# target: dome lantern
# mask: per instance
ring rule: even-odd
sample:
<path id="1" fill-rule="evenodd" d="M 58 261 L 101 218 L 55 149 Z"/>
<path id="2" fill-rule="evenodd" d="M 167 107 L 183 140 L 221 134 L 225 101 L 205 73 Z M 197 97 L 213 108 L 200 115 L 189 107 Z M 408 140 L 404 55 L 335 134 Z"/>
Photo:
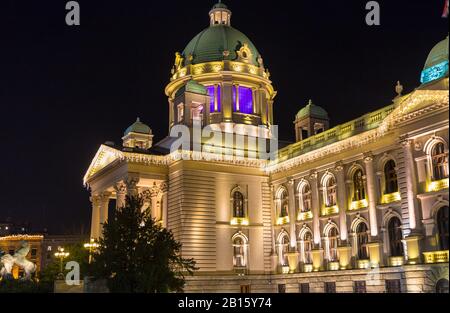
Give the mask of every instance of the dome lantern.
<path id="1" fill-rule="evenodd" d="M 231 24 L 231 12 L 226 5 L 221 2 L 221 0 L 219 0 L 219 2 L 213 6 L 213 7 L 209 13 L 210 17 L 210 24 L 211 26 L 218 25 L 223 25 L 230 26 Z"/>

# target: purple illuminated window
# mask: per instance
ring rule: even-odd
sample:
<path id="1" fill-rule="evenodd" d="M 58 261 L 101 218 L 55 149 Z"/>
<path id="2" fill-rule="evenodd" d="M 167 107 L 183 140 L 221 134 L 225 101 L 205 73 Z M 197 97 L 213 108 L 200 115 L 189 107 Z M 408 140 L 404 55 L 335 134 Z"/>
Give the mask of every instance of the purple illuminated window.
<path id="1" fill-rule="evenodd" d="M 239 112 L 247 114 L 253 114 L 253 93 L 251 88 L 250 88 L 239 86 L 238 91 L 239 89 L 239 111 L 237 107 L 237 101 L 236 88 L 237 87 L 233 86 L 233 108 L 235 112 Z"/>
<path id="2" fill-rule="evenodd" d="M 214 88 L 216 87 L 212 86 L 206 86 L 208 94 L 210 97 L 210 112 L 216 112 L 215 107 L 215 100 L 214 95 L 215 97 Z M 217 87 L 217 112 L 220 112 L 221 110 L 221 88 L 219 84 Z"/>

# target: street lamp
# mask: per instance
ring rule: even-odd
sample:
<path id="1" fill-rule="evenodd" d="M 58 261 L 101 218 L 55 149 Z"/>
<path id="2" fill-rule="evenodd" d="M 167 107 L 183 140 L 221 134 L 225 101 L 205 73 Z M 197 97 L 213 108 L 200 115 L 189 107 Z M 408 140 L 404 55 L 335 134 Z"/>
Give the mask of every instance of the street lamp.
<path id="1" fill-rule="evenodd" d="M 95 239 L 91 238 L 89 243 L 85 243 L 83 247 L 89 250 L 89 264 L 91 264 L 92 260 L 92 252 L 99 247 L 99 244 L 95 242 Z"/>
<path id="2" fill-rule="evenodd" d="M 69 252 L 65 252 L 63 247 L 58 247 L 58 252 L 54 253 L 55 257 L 60 259 L 60 273 L 57 275 L 61 278 L 65 277 L 64 276 L 63 271 L 63 263 L 64 259 L 68 257 L 69 256 Z"/>

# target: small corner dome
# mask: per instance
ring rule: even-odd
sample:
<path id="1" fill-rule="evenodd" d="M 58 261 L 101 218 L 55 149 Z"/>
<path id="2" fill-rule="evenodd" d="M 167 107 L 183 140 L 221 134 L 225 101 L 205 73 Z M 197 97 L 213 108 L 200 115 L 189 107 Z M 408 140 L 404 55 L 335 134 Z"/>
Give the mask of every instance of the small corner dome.
<path id="1" fill-rule="evenodd" d="M 308 104 L 308 105 L 303 108 L 297 113 L 296 118 L 297 120 L 309 117 L 313 117 L 321 119 L 325 119 L 328 120 L 329 118 L 328 113 L 321 107 L 314 104 L 313 103 L 311 99 Z"/>
<path id="2" fill-rule="evenodd" d="M 148 135 L 152 134 L 152 132 L 151 128 L 147 125 L 141 122 L 139 118 L 137 118 L 136 122 L 126 129 L 125 133 L 125 136 L 133 132 L 133 133 L 148 134 Z"/>
<path id="3" fill-rule="evenodd" d="M 426 61 L 424 68 L 425 69 L 429 68 L 438 64 L 447 61 L 448 63 L 449 55 L 449 36 L 446 37 L 446 38 L 435 45 L 430 52 Z"/>

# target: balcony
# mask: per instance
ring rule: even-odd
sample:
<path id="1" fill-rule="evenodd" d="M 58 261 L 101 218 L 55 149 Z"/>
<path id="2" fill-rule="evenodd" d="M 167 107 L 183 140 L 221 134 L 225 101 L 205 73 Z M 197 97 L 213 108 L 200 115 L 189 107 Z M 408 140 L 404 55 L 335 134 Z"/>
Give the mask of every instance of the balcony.
<path id="1" fill-rule="evenodd" d="M 340 268 L 340 263 L 338 262 L 330 262 L 328 265 L 328 269 L 331 271 L 338 271 Z"/>
<path id="2" fill-rule="evenodd" d="M 389 266 L 394 267 L 403 266 L 405 262 L 404 257 L 402 256 L 392 256 L 394 257 L 389 257 Z"/>
<path id="3" fill-rule="evenodd" d="M 369 269 L 370 267 L 370 260 L 366 259 L 360 259 L 362 260 L 357 260 L 357 268 L 360 269 Z"/>
<path id="4" fill-rule="evenodd" d="M 249 225 L 249 221 L 248 218 L 233 218 L 230 223 L 230 225 L 235 226 L 239 226 L 237 225 L 243 226 L 247 226 Z"/>
<path id="5" fill-rule="evenodd" d="M 310 211 L 306 211 L 308 212 L 300 212 L 297 217 L 298 221 L 304 221 L 309 220 L 313 218 L 313 213 Z"/>
<path id="6" fill-rule="evenodd" d="M 439 181 L 433 181 L 427 185 L 427 192 L 434 192 L 449 188 L 449 178 L 445 178 L 447 179 L 437 180 Z"/>
<path id="7" fill-rule="evenodd" d="M 387 204 L 399 201 L 401 200 L 401 196 L 399 192 L 394 192 L 396 193 L 385 194 L 382 196 L 381 203 L 383 204 Z"/>
<path id="8" fill-rule="evenodd" d="M 444 263 L 448 263 L 449 261 L 449 250 L 447 250 L 443 251 L 425 252 L 423 253 L 424 257 L 424 263 L 427 264 Z"/>
<path id="9" fill-rule="evenodd" d="M 286 217 L 279 217 L 277 220 L 276 225 L 282 225 L 289 224 L 290 221 L 289 216 L 284 216 Z"/>
<path id="10" fill-rule="evenodd" d="M 368 203 L 367 199 L 362 199 L 364 200 L 354 201 L 352 202 L 349 209 L 351 211 L 359 210 L 368 207 Z"/>
<path id="11" fill-rule="evenodd" d="M 334 215 L 339 213 L 339 209 L 338 206 L 332 206 L 330 207 L 326 207 L 322 208 L 321 216 L 327 216 Z"/>

